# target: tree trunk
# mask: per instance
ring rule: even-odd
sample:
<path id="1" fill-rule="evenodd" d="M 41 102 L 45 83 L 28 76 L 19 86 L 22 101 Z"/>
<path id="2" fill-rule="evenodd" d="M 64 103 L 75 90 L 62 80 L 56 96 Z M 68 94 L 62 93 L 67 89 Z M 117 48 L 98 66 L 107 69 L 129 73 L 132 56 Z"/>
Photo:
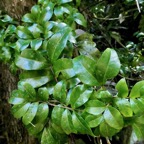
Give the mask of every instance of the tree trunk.
<path id="1" fill-rule="evenodd" d="M 9 97 L 12 90 L 16 89 L 18 79 L 18 75 L 14 76 L 10 73 L 8 65 L 7 65 L 0 63 L 0 144 L 37 144 L 37 140 L 32 137 L 29 136 L 21 121 L 14 118 L 10 112 L 11 106 L 8 102 Z M 5 13 L 9 15 L 13 18 L 19 20 L 20 20 L 23 15 L 30 10 L 31 6 L 35 4 L 34 0 L 0 0 L 0 10 Z"/>

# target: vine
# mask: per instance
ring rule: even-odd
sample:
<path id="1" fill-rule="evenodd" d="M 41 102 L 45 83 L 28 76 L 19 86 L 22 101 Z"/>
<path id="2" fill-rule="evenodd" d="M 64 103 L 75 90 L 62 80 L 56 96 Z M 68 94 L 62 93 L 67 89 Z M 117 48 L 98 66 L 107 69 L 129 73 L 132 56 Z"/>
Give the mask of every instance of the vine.
<path id="1" fill-rule="evenodd" d="M 82 14 L 77 9 L 72 0 L 39 0 L 37 5 L 33 6 L 30 13 L 28 13 L 23 16 L 21 25 L 16 26 L 14 21 L 7 15 L 1 20 L 2 23 L 6 23 L 0 32 L 1 38 L 0 52 L 1 60 L 11 64 L 13 70 L 17 69 L 21 69 L 20 80 L 18 83 L 18 89 L 13 91 L 9 100 L 9 103 L 13 105 L 12 112 L 15 118 L 21 119 L 30 134 L 39 138 L 42 144 L 53 144 L 57 143 L 61 144 L 68 143 L 69 135 L 73 133 L 76 134 L 86 134 L 96 138 L 101 136 L 106 138 L 107 143 L 110 143 L 109 138 L 121 131 L 125 127 L 132 126 L 138 138 L 142 138 L 144 135 L 143 131 L 144 123 L 144 117 L 143 113 L 144 105 L 144 81 L 141 81 L 135 84 L 130 91 L 124 77 L 115 85 L 115 90 L 107 88 L 106 83 L 107 81 L 116 77 L 120 70 L 121 66 L 119 58 L 115 50 L 108 48 L 101 54 L 96 47 L 96 45 L 92 40 L 92 35 L 76 27 L 86 27 L 86 22 Z M 77 5 L 79 5 L 81 1 L 77 1 Z M 10 24 L 7 26 L 8 21 Z"/>

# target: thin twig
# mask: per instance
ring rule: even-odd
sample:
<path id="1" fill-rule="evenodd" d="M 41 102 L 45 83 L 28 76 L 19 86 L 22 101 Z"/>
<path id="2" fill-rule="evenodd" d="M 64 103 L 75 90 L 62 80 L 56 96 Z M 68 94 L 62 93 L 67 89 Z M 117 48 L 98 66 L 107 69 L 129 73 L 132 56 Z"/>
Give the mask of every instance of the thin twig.
<path id="1" fill-rule="evenodd" d="M 106 137 L 107 144 L 111 144 L 111 143 L 108 137 Z"/>

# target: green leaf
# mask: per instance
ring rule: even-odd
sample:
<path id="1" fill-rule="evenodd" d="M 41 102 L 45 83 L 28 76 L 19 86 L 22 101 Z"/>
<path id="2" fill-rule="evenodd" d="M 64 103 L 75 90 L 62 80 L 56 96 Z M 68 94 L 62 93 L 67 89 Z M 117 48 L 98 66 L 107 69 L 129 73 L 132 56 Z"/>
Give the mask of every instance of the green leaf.
<path id="1" fill-rule="evenodd" d="M 40 13 L 41 12 L 40 7 L 39 5 L 34 5 L 31 9 L 31 13 L 33 17 L 38 17 Z"/>
<path id="2" fill-rule="evenodd" d="M 123 118 L 119 111 L 115 108 L 111 106 L 107 107 L 107 108 L 104 113 L 104 119 L 107 124 L 111 127 L 118 130 L 122 129 L 123 127 L 124 121 L 123 123 Z"/>
<path id="3" fill-rule="evenodd" d="M 130 99 L 130 101 L 131 107 L 133 111 L 135 114 L 139 114 L 144 112 L 144 103 L 141 103 L 143 102 L 137 99 Z"/>
<path id="4" fill-rule="evenodd" d="M 42 123 L 38 123 L 34 124 L 30 123 L 30 124 L 26 126 L 27 129 L 30 135 L 36 135 L 42 131 L 44 127 L 44 124 Z"/>
<path id="5" fill-rule="evenodd" d="M 22 21 L 28 23 L 33 23 L 34 22 L 34 18 L 32 14 L 30 13 L 25 14 L 22 18 Z"/>
<path id="6" fill-rule="evenodd" d="M 71 2 L 73 0 L 58 0 L 58 3 L 61 4 Z"/>
<path id="7" fill-rule="evenodd" d="M 32 40 L 30 44 L 32 49 L 37 50 L 41 47 L 42 43 L 42 39 L 40 38 L 41 39 L 36 39 Z"/>
<path id="8" fill-rule="evenodd" d="M 50 20 L 53 14 L 53 12 L 54 4 L 52 2 L 48 2 L 48 3 L 42 11 L 40 17 L 39 21 L 41 22 L 39 23 L 42 23 Z"/>
<path id="9" fill-rule="evenodd" d="M 88 101 L 85 105 L 85 111 L 89 113 L 94 115 L 98 115 L 102 113 L 103 113 L 106 108 L 106 105 L 102 102 L 98 100 L 92 100 Z"/>
<path id="10" fill-rule="evenodd" d="M 52 123 L 54 123 L 59 126 L 61 126 L 61 121 L 60 121 L 63 113 L 64 111 L 63 107 L 62 109 L 60 105 L 58 105 L 54 107 L 52 111 L 51 117 Z"/>
<path id="11" fill-rule="evenodd" d="M 80 13 L 74 13 L 74 15 L 73 16 L 76 23 L 85 27 L 87 26 L 86 20 L 85 20 L 84 16 Z"/>
<path id="12" fill-rule="evenodd" d="M 15 118 L 21 118 L 27 111 L 31 104 L 29 103 L 24 103 L 22 104 L 13 106 L 12 109 L 12 114 L 13 114 Z"/>
<path id="13" fill-rule="evenodd" d="M 94 136 L 94 135 L 88 124 L 82 117 L 77 114 L 78 113 L 73 112 L 72 117 L 72 121 L 75 129 L 82 134 L 88 134 L 92 136 Z"/>
<path id="14" fill-rule="evenodd" d="M 103 116 L 101 115 L 96 115 L 98 116 L 92 115 L 88 115 L 85 119 L 85 120 L 91 128 L 97 127 L 99 124 L 100 126 L 100 124 L 103 120 Z"/>
<path id="15" fill-rule="evenodd" d="M 46 103 L 42 103 L 38 105 L 38 109 L 36 115 L 34 119 L 35 123 L 40 123 L 44 122 L 47 118 L 48 117 L 49 109 L 48 105 Z"/>
<path id="16" fill-rule="evenodd" d="M 10 97 L 9 102 L 10 104 L 17 105 L 24 103 L 26 100 L 24 98 L 16 97 L 12 97 L 14 96 Z"/>
<path id="17" fill-rule="evenodd" d="M 59 73 L 61 72 L 65 78 L 70 78 L 74 76 L 75 76 L 75 71 L 73 69 L 73 64 L 71 59 L 63 58 L 59 59 L 53 63 L 55 64 L 53 65 L 56 77 L 58 77 Z"/>
<path id="18" fill-rule="evenodd" d="M 57 83 L 54 87 L 53 95 L 55 99 L 61 102 L 65 103 L 66 97 L 66 82 L 65 81 L 61 81 Z"/>
<path id="19" fill-rule="evenodd" d="M 97 63 L 95 73 L 96 71 L 96 77 L 99 82 L 99 83 L 104 84 L 105 84 L 105 83 L 107 79 L 111 79 L 115 77 L 118 73 L 120 69 L 121 64 L 120 63 L 118 56 L 115 50 L 109 48 L 105 50 L 100 58 Z"/>
<path id="20" fill-rule="evenodd" d="M 115 102 L 119 110 L 124 117 L 132 117 L 133 116 L 133 112 L 131 108 L 130 101 L 129 103 L 128 99 L 124 99 L 123 97 L 123 99 L 119 98 L 118 99 L 117 98 Z"/>
<path id="21" fill-rule="evenodd" d="M 79 56 L 73 59 L 74 70 L 77 76 L 83 83 L 91 86 L 95 86 L 99 85 L 99 84 L 96 79 L 94 75 L 95 71 L 95 65 L 96 67 L 95 61 L 86 56 Z"/>
<path id="22" fill-rule="evenodd" d="M 118 91 L 118 97 L 125 98 L 128 96 L 129 92 L 127 84 L 125 78 L 122 79 L 117 83 L 116 88 Z"/>
<path id="23" fill-rule="evenodd" d="M 71 30 L 71 28 L 67 27 L 64 28 L 56 33 L 48 40 L 47 47 L 48 55 L 52 62 L 58 59 L 58 58 L 62 52 L 65 47 L 67 43 L 68 37 L 69 39 L 69 34 Z"/>
<path id="24" fill-rule="evenodd" d="M 16 65 L 17 66 L 22 69 L 27 70 L 37 70 L 46 68 L 47 65 L 46 60 L 42 55 L 42 54 L 38 52 L 31 49 L 27 49 L 23 51 L 22 51 L 21 55 L 17 57 L 15 61 Z"/>
<path id="25" fill-rule="evenodd" d="M 132 127 L 135 134 L 138 139 L 140 140 L 144 138 L 144 131 L 143 128 L 144 130 L 144 125 L 140 124 L 136 124 L 134 123 Z"/>
<path id="26" fill-rule="evenodd" d="M 23 51 L 24 50 L 29 46 L 30 40 L 17 39 L 19 40 L 16 42 L 16 49 L 20 50 L 18 51 Z"/>
<path id="27" fill-rule="evenodd" d="M 139 124 L 143 124 L 144 126 L 144 115 L 142 115 L 135 118 L 135 123 Z"/>
<path id="28" fill-rule="evenodd" d="M 110 137 L 114 135 L 118 132 L 118 130 L 113 128 L 114 127 L 110 127 L 104 120 L 100 125 L 100 132 L 102 136 L 106 137 Z"/>
<path id="29" fill-rule="evenodd" d="M 67 135 L 71 133 L 76 133 L 76 129 L 75 131 L 72 121 L 72 117 L 70 111 L 66 109 L 63 113 L 61 119 L 61 126 L 64 131 Z"/>
<path id="30" fill-rule="evenodd" d="M 64 16 L 63 15 L 63 6 L 57 6 L 59 7 L 55 7 L 54 12 L 55 16 L 60 17 Z"/>
<path id="31" fill-rule="evenodd" d="M 31 122 L 34 118 L 36 114 L 38 107 L 38 102 L 34 102 L 36 103 L 32 103 L 29 107 L 27 111 L 24 115 L 22 119 L 22 122 L 26 125 L 28 125 L 30 122 L 31 124 Z"/>
<path id="32" fill-rule="evenodd" d="M 33 38 L 33 37 L 30 31 L 29 31 L 27 27 L 22 26 L 18 26 L 16 31 L 16 35 L 17 34 L 19 38 L 25 39 L 29 39 Z"/>
<path id="33" fill-rule="evenodd" d="M 130 93 L 129 97 L 132 98 L 137 98 L 141 96 L 141 92 L 140 94 L 141 90 L 141 87 L 142 89 L 144 85 L 144 81 L 139 81 L 141 82 L 137 82 L 133 87 Z"/>
<path id="34" fill-rule="evenodd" d="M 48 89 L 46 87 L 42 87 L 38 89 L 38 96 L 40 100 L 44 101 L 48 101 L 49 95 Z"/>
<path id="35" fill-rule="evenodd" d="M 58 144 L 57 139 L 54 138 L 49 128 L 45 128 L 42 134 L 41 140 L 41 144 Z"/>
<path id="36" fill-rule="evenodd" d="M 88 90 L 84 85 L 79 85 L 75 87 L 72 91 L 70 95 L 70 102 L 73 109 L 74 107 L 74 109 L 79 107 L 86 103 L 90 97 L 92 93 L 92 90 Z"/>
<path id="37" fill-rule="evenodd" d="M 19 85 L 20 88 L 22 84 L 23 85 L 26 83 L 28 83 L 32 85 L 33 87 L 34 88 L 39 87 L 45 84 L 51 80 L 53 79 L 53 77 L 52 73 L 48 70 L 45 70 L 41 71 L 27 71 L 23 72 L 20 76 L 20 80 L 21 79 L 18 85 Z"/>

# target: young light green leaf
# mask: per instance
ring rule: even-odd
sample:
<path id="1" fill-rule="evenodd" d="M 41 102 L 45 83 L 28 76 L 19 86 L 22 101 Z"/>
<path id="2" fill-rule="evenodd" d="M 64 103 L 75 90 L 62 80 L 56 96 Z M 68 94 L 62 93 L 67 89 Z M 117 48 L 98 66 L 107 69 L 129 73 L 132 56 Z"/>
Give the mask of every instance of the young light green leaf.
<path id="1" fill-rule="evenodd" d="M 27 111 L 31 104 L 29 103 L 24 103 L 22 104 L 13 106 L 12 109 L 12 114 L 13 114 L 15 118 L 21 118 Z"/>
<path id="2" fill-rule="evenodd" d="M 70 28 L 66 26 L 66 27 L 62 29 L 56 33 L 48 40 L 47 47 L 48 55 L 52 62 L 53 62 L 58 59 L 58 58 L 62 52 L 65 47 L 67 43 L 68 37 L 69 39 L 69 34 L 71 30 L 71 28 Z"/>
<path id="3" fill-rule="evenodd" d="M 47 64 L 46 60 L 45 59 L 41 54 L 41 53 L 38 52 L 31 49 L 24 49 L 26 50 L 22 51 L 21 55 L 17 57 L 15 61 L 16 65 L 17 66 L 22 69 L 27 70 L 37 70 L 46 68 Z"/>
<path id="4" fill-rule="evenodd" d="M 118 56 L 115 50 L 109 48 L 105 50 L 100 58 L 97 63 L 95 73 L 96 73 L 96 77 L 100 84 L 101 83 L 103 86 L 103 83 L 104 85 L 107 79 L 111 79 L 115 77 L 118 73 L 120 69 L 121 64 L 120 63 Z"/>
<path id="5" fill-rule="evenodd" d="M 48 82 L 53 79 L 53 77 L 52 73 L 48 70 L 44 70 L 42 71 L 27 71 L 23 72 L 20 76 L 21 79 L 19 83 L 18 84 L 19 88 L 20 87 L 26 83 L 28 83 L 32 85 L 33 87 L 34 88 L 39 87 L 47 83 Z"/>
<path id="6" fill-rule="evenodd" d="M 73 0 L 58 0 L 58 3 L 61 4 L 71 2 Z"/>
<path id="7" fill-rule="evenodd" d="M 141 82 L 137 82 L 133 87 L 130 93 L 129 97 L 132 98 L 137 98 L 141 96 L 141 92 L 140 94 L 141 89 L 144 85 L 144 81 L 139 81 Z"/>
<path id="8" fill-rule="evenodd" d="M 123 118 L 119 111 L 115 108 L 111 106 L 108 106 L 104 113 L 104 119 L 107 124 L 111 127 L 118 130 L 122 129 L 123 127 L 124 121 L 123 123 Z"/>
<path id="9" fill-rule="evenodd" d="M 41 39 L 36 39 L 32 40 L 30 44 L 32 49 L 35 50 L 37 50 L 41 47 L 42 43 L 42 39 L 40 38 Z"/>
<path id="10" fill-rule="evenodd" d="M 75 73 L 73 69 L 73 64 L 71 59 L 63 58 L 59 59 L 53 63 L 55 64 L 53 65 L 56 77 L 58 76 L 60 72 L 62 73 L 65 78 L 70 78 L 76 75 L 75 74 Z"/>
<path id="11" fill-rule="evenodd" d="M 63 113 L 61 119 L 61 126 L 64 131 L 67 135 L 71 133 L 77 133 L 77 132 L 74 128 L 72 121 L 72 117 L 70 111 L 66 109 Z"/>
<path id="12" fill-rule="evenodd" d="M 124 117 L 132 117 L 133 116 L 133 112 L 129 101 L 128 100 L 128 99 L 121 98 L 123 99 L 119 98 L 118 99 L 117 98 L 115 102 L 119 110 Z"/>
<path id="13" fill-rule="evenodd" d="M 66 97 L 66 81 L 61 81 L 57 83 L 54 87 L 54 89 L 53 94 L 54 98 L 61 102 L 65 103 Z"/>
<path id="14" fill-rule="evenodd" d="M 144 130 L 144 125 L 140 124 L 135 124 L 135 122 L 132 126 L 134 132 L 138 140 L 139 139 L 140 140 L 144 138 L 144 132 L 143 128 Z"/>
<path id="15" fill-rule="evenodd" d="M 95 71 L 95 65 L 96 67 L 95 61 L 88 57 L 83 55 L 84 56 L 79 56 L 73 59 L 74 70 L 79 79 L 85 84 L 92 86 L 96 86 L 99 85 L 99 84 L 94 75 Z"/>
<path id="16" fill-rule="evenodd" d="M 144 126 L 144 115 L 142 115 L 135 118 L 135 123 L 139 124 L 143 124 Z"/>
<path id="17" fill-rule="evenodd" d="M 29 31 L 27 27 L 22 26 L 18 26 L 16 31 L 16 35 L 17 34 L 19 38 L 25 39 L 29 39 L 33 38 L 33 37 L 30 31 Z"/>
<path id="18" fill-rule="evenodd" d="M 100 125 L 100 132 L 102 136 L 106 137 L 110 137 L 114 135 L 118 132 L 118 130 L 113 128 L 114 127 L 110 127 L 104 120 Z"/>
<path id="19" fill-rule="evenodd" d="M 36 114 L 38 107 L 38 102 L 34 102 L 36 103 L 31 103 L 31 104 L 28 109 L 26 113 L 24 115 L 22 119 L 22 122 L 26 125 L 28 125 L 30 122 L 31 124 L 31 122 L 34 118 Z"/>
<path id="20" fill-rule="evenodd" d="M 96 126 L 100 125 L 103 120 L 103 116 L 101 115 L 96 115 L 98 116 L 92 115 L 88 115 L 85 119 L 85 120 L 91 128 L 98 127 Z"/>
<path id="21" fill-rule="evenodd" d="M 102 102 L 98 100 L 92 100 L 88 101 L 85 105 L 85 111 L 89 113 L 94 115 L 98 115 L 102 113 L 103 113 L 106 108 L 106 105 Z"/>
<path id="22" fill-rule="evenodd" d="M 42 103 L 38 105 L 38 109 L 36 115 L 34 119 L 35 123 L 40 123 L 44 122 L 47 118 L 48 117 L 49 109 L 48 104 L 44 103 Z"/>
<path id="23" fill-rule="evenodd" d="M 38 89 L 38 96 L 40 100 L 44 101 L 48 101 L 49 95 L 48 89 L 46 87 L 42 87 Z"/>
<path id="24" fill-rule="evenodd" d="M 10 97 L 9 102 L 10 104 L 17 105 L 21 104 L 27 101 L 23 98 L 17 97 L 12 97 L 14 96 Z"/>
<path id="25" fill-rule="evenodd" d="M 92 93 L 92 90 L 88 90 L 87 88 L 82 85 L 78 85 L 80 86 L 76 86 L 72 91 L 72 92 L 70 96 L 70 101 L 71 105 L 74 109 L 79 107 L 86 103 L 90 97 Z"/>
<path id="26" fill-rule="evenodd" d="M 118 97 L 122 98 L 126 98 L 127 97 L 129 92 L 127 84 L 125 78 L 122 79 L 117 83 L 116 88 L 118 91 Z"/>

